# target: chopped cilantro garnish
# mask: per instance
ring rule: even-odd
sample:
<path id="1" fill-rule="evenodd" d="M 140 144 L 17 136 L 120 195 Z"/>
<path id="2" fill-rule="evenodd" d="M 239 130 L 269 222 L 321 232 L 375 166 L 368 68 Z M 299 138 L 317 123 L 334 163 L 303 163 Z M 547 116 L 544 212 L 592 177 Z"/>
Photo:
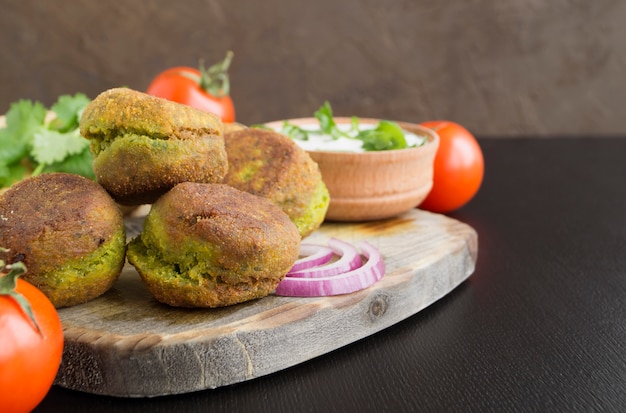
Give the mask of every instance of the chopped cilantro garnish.
<path id="1" fill-rule="evenodd" d="M 332 109 L 329 102 L 327 100 L 313 115 L 318 119 L 320 126 L 321 131 L 326 134 L 332 134 L 332 129 L 336 127 L 336 125 L 334 121 Z"/>
<path id="2" fill-rule="evenodd" d="M 333 137 L 333 139 L 337 139 L 341 137 L 351 137 L 345 132 L 340 130 L 337 126 L 334 120 L 332 109 L 330 104 L 327 100 L 313 115 L 318 119 L 320 126 L 321 132 L 329 135 Z"/>
<path id="3" fill-rule="evenodd" d="M 396 123 L 388 121 L 381 121 L 375 129 L 365 130 L 359 132 L 357 139 L 363 140 L 363 149 L 367 151 L 375 151 L 399 149 L 407 148 L 407 142 L 403 131 Z"/>
<path id="4" fill-rule="evenodd" d="M 281 132 L 285 134 L 293 139 L 301 140 L 305 141 L 309 139 L 309 132 L 289 122 L 285 121 L 282 127 Z"/>
<path id="5" fill-rule="evenodd" d="M 404 132 L 397 123 L 390 121 L 383 120 L 378 123 L 374 129 L 365 129 L 361 130 L 359 126 L 359 118 L 355 116 L 351 116 L 350 129 L 347 131 L 341 130 L 335 122 L 332 109 L 330 104 L 327 100 L 314 114 L 319 123 L 319 129 L 305 129 L 284 121 L 281 132 L 293 139 L 302 140 L 308 140 L 309 134 L 325 134 L 330 136 L 334 139 L 345 138 L 358 140 L 362 141 L 362 148 L 366 151 L 378 151 L 409 148 Z"/>

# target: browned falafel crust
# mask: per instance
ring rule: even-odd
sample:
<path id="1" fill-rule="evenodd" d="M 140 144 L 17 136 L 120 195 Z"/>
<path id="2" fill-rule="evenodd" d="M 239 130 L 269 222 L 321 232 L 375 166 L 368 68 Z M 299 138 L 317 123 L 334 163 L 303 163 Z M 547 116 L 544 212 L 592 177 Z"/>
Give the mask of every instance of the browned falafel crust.
<path id="1" fill-rule="evenodd" d="M 9 252 L 0 252 L 0 258 L 10 263 L 21 261 L 27 266 L 27 273 L 22 277 L 38 287 L 51 301 L 58 308 L 86 302 L 106 292 L 118 278 L 125 260 L 125 229 L 122 214 L 118 206 L 103 188 L 91 180 L 77 175 L 62 173 L 49 173 L 26 179 L 16 184 L 0 196 L 0 247 L 9 248 Z"/>
<path id="2" fill-rule="evenodd" d="M 318 228 L 324 219 L 330 199 L 317 164 L 306 151 L 299 147 L 289 138 L 277 132 L 256 128 L 250 128 L 225 134 L 225 145 L 228 156 L 229 170 L 223 182 L 238 189 L 267 198 L 281 208 L 297 226 L 303 238 Z"/>
<path id="3" fill-rule="evenodd" d="M 193 182 L 214 183 L 221 182 L 227 171 L 228 166 L 223 137 L 223 125 L 218 116 L 185 105 L 126 88 L 114 88 L 101 93 L 87 106 L 80 119 L 80 132 L 86 138 L 91 140 L 90 148 L 94 158 L 93 167 L 97 180 L 112 196 L 117 202 L 127 205 L 136 205 L 154 202 L 158 197 L 180 182 Z"/>
<path id="4" fill-rule="evenodd" d="M 269 200 L 220 184 L 180 183 L 154 203 L 145 221 L 143 232 L 128 245 L 128 261 L 134 265 L 149 290 L 159 302 L 179 307 L 220 307 L 239 303 L 266 296 L 272 293 L 299 256 L 300 234 L 287 215 Z"/>
<path id="5" fill-rule="evenodd" d="M 231 122 L 229 123 L 224 123 L 224 134 L 231 132 L 233 132 L 243 130 L 247 128 L 247 126 L 237 122 Z"/>

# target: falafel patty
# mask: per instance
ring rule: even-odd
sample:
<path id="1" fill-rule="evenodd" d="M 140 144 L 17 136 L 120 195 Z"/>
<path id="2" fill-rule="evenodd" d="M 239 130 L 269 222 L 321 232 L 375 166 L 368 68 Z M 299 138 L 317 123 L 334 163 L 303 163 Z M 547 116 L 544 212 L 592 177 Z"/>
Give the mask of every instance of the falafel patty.
<path id="1" fill-rule="evenodd" d="M 111 195 L 118 202 L 125 205 L 135 205 L 151 203 L 178 183 L 187 181 L 209 183 L 219 183 L 227 172 L 228 165 L 223 136 L 223 124 L 217 116 L 185 105 L 126 88 L 114 88 L 101 93 L 85 109 L 80 120 L 80 133 L 91 142 L 90 149 L 94 158 L 93 167 L 97 180 Z"/>
<path id="2" fill-rule="evenodd" d="M 17 183 L 0 196 L 0 247 L 9 248 L 9 252 L 0 252 L 0 258 L 9 263 L 22 261 L 28 269 L 23 278 L 38 287 L 50 300 L 57 309 L 89 301 L 107 291 L 117 279 L 125 262 L 126 238 L 123 216 L 118 206 L 101 186 L 89 179 L 76 175 L 61 173 L 49 173 L 26 179 Z"/>
<path id="3" fill-rule="evenodd" d="M 301 148 L 289 138 L 277 132 L 255 128 L 225 133 L 225 143 L 229 165 L 229 170 L 223 182 L 237 189 L 267 198 L 281 208 L 297 226 L 302 238 L 310 234 L 322 224 L 330 201 L 329 194 L 317 164 L 306 151 Z"/>
<path id="4" fill-rule="evenodd" d="M 129 243 L 127 256 L 130 263 L 134 265 L 148 289 L 159 302 L 179 307 L 221 307 L 263 297 L 273 292 L 298 257 L 300 242 L 299 232 L 287 215 L 269 200 L 220 184 L 181 183 L 157 200 L 146 217 L 142 233 Z"/>

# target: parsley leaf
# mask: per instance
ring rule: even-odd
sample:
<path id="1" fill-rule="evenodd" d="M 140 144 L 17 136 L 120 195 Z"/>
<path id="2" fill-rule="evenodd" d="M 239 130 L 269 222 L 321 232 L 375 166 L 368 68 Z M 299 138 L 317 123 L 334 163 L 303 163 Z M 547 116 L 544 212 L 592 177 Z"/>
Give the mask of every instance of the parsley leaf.
<path id="1" fill-rule="evenodd" d="M 58 162 L 63 161 L 67 156 L 76 154 L 81 152 L 84 148 L 89 146 L 89 141 L 81 136 L 75 128 L 73 132 L 63 133 L 42 127 L 34 135 L 32 145 L 31 155 L 37 163 L 49 165 Z"/>
<path id="2" fill-rule="evenodd" d="M 281 132 L 285 134 L 293 139 L 301 140 L 305 141 L 309 139 L 309 132 L 302 128 L 286 121 L 283 124 Z"/>
<path id="3" fill-rule="evenodd" d="M 6 114 L 6 127 L 0 130 L 0 163 L 8 166 L 18 161 L 27 156 L 29 147 L 34 133 L 44 122 L 46 111 L 45 107 L 39 103 L 33 103 L 27 100 L 21 100 L 12 104 L 9 110 Z"/>
<path id="4" fill-rule="evenodd" d="M 342 130 L 335 122 L 331 106 L 329 102 L 325 101 L 323 105 L 314 113 L 314 117 L 319 121 L 319 129 L 304 129 L 285 121 L 280 132 L 294 139 L 303 140 L 308 140 L 310 135 L 315 134 L 328 135 L 334 140 L 341 138 L 354 139 L 362 141 L 362 148 L 366 151 L 378 151 L 409 148 L 409 145 L 406 139 L 405 133 L 399 125 L 395 122 L 385 120 L 381 120 L 374 129 L 361 129 L 358 116 L 351 116 L 349 129 Z"/>
<path id="5" fill-rule="evenodd" d="M 339 129 L 334 120 L 332 109 L 330 103 L 326 100 L 323 105 L 314 113 L 315 118 L 317 118 L 320 124 L 320 128 L 322 133 L 330 135 L 334 139 L 338 139 L 341 137 L 345 137 L 350 138 L 349 134 Z"/>
<path id="6" fill-rule="evenodd" d="M 45 167 L 43 172 L 52 172 L 52 171 L 76 174 L 95 180 L 96 178 L 92 166 L 92 155 L 87 145 L 81 152 L 65 157 L 62 161 L 54 163 Z"/>
<path id="7" fill-rule="evenodd" d="M 395 122 L 385 121 L 384 120 L 379 122 L 376 128 L 374 129 L 360 131 L 356 138 L 363 141 L 363 149 L 367 151 L 375 151 L 399 149 L 407 148 L 407 144 L 406 139 L 402 130 Z"/>
<path id="8" fill-rule="evenodd" d="M 43 104 L 26 100 L 14 102 L 5 116 L 6 126 L 0 129 L 0 187 L 7 187 L 28 176 L 44 172 L 63 172 L 76 173 L 93 179 L 92 158 L 89 148 L 89 141 L 80 136 L 78 129 L 78 123 L 83 110 L 90 101 L 84 94 L 78 93 L 74 96 L 62 95 L 51 108 L 51 112 L 54 116 L 50 122 L 45 121 L 48 112 Z"/>
<path id="9" fill-rule="evenodd" d="M 329 102 L 325 101 L 323 105 L 313 114 L 318 119 L 320 126 L 321 131 L 326 134 L 331 134 L 332 129 L 336 127 L 336 125 L 334 121 L 332 109 Z"/>
<path id="10" fill-rule="evenodd" d="M 0 187 L 9 187 L 14 183 L 22 179 L 27 174 L 28 170 L 27 166 L 20 163 L 15 164 L 11 165 L 0 164 Z"/>
<path id="11" fill-rule="evenodd" d="M 84 109 L 90 101 L 86 95 L 78 93 L 73 96 L 66 95 L 60 96 L 57 102 L 51 106 L 51 110 L 56 113 L 56 117 L 50 124 L 50 128 L 62 132 L 66 132 L 78 128 L 79 119 Z"/>
<path id="12" fill-rule="evenodd" d="M 34 130 L 44 123 L 46 115 L 46 108 L 39 102 L 32 102 L 28 100 L 20 100 L 11 105 L 9 110 L 6 114 L 6 131 L 13 136 L 18 135 L 29 137 L 33 134 Z"/>

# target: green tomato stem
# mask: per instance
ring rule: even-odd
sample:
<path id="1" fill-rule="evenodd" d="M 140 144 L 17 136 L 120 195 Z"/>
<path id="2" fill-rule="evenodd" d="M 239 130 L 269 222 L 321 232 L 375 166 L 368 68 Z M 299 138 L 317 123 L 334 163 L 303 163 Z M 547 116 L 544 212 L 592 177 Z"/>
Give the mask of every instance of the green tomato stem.
<path id="1" fill-rule="evenodd" d="M 233 51 L 228 51 L 224 60 L 213 65 L 206 69 L 203 60 L 200 61 L 199 67 L 200 75 L 199 86 L 208 93 L 216 97 L 221 97 L 228 96 L 230 92 L 230 84 L 228 71 L 234 55 Z"/>
<path id="2" fill-rule="evenodd" d="M 3 274 L 0 274 L 0 296 L 6 296 L 10 297 L 16 301 L 22 310 L 31 320 L 40 336 L 43 338 L 43 334 L 37 321 L 31 306 L 27 299 L 21 294 L 16 291 L 18 277 L 27 272 L 25 264 L 21 262 L 17 262 L 13 264 L 7 264 L 2 260 L 0 260 L 0 266 Z M 1 247 L 0 250 L 6 252 L 7 250 Z"/>

